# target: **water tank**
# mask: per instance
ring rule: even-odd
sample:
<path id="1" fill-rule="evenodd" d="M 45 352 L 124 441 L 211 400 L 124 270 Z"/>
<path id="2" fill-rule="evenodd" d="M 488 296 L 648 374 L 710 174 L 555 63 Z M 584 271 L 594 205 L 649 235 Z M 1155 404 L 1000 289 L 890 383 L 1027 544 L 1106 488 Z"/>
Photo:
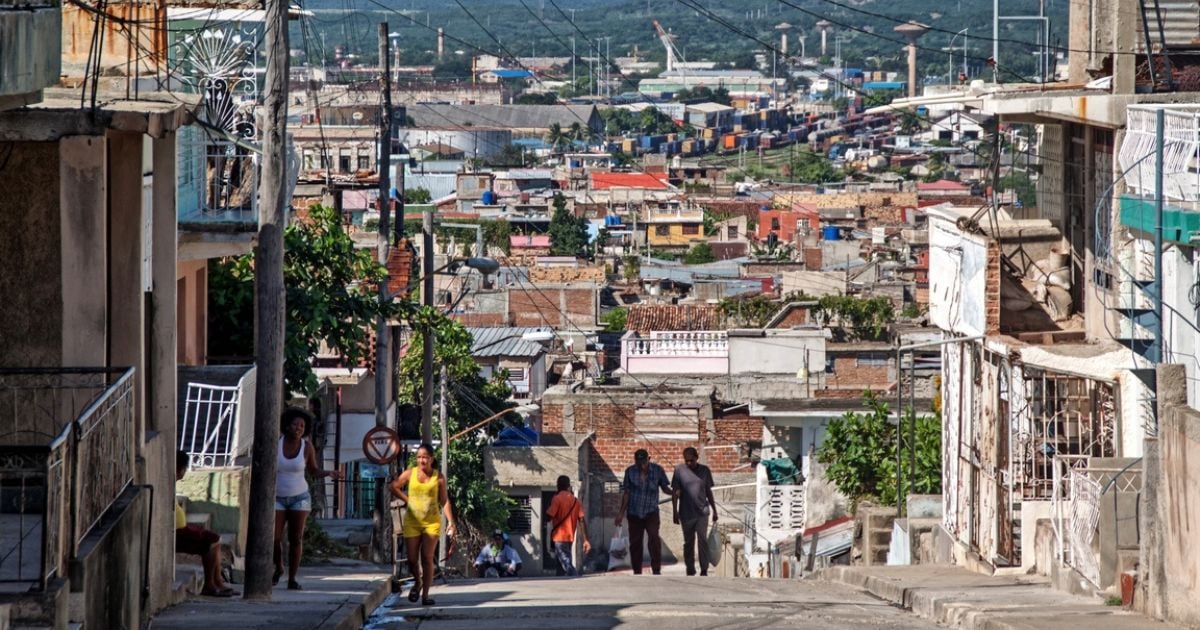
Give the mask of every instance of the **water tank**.
<path id="1" fill-rule="evenodd" d="M 481 203 L 484 205 L 495 205 L 496 196 L 494 192 L 490 190 L 487 190 L 482 193 Z"/>
<path id="2" fill-rule="evenodd" d="M 833 241 L 840 240 L 840 229 L 836 226 L 822 226 L 822 239 L 828 241 Z"/>

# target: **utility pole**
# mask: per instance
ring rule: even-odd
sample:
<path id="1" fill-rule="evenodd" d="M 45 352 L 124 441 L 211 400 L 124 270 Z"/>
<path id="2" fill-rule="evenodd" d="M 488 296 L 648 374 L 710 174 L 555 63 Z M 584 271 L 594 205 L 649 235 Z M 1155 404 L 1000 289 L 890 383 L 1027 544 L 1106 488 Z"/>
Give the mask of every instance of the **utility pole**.
<path id="1" fill-rule="evenodd" d="M 439 423 L 441 444 L 440 471 L 442 479 L 448 480 L 448 466 L 450 439 L 448 428 L 447 385 L 448 370 L 444 364 L 440 368 L 439 383 Z M 440 514 L 442 521 L 439 536 L 438 558 L 443 560 L 447 552 L 447 525 L 444 514 Z M 438 565 L 443 564 L 440 559 Z"/>
<path id="2" fill-rule="evenodd" d="M 378 33 L 380 75 L 383 99 L 379 128 L 379 150 L 377 167 L 379 179 L 377 253 L 379 263 L 384 266 L 384 275 L 379 287 L 378 300 L 382 306 L 391 302 L 387 264 L 389 256 L 390 180 L 389 174 L 391 141 L 390 61 L 388 22 L 380 22 Z M 393 377 L 390 365 L 390 342 L 391 330 L 386 316 L 380 315 L 376 320 L 375 411 L 375 426 L 386 427 L 388 423 L 388 411 L 391 406 Z M 394 558 L 389 541 L 394 541 L 388 509 L 389 502 L 383 484 L 377 484 L 375 491 L 374 529 L 377 535 L 373 536 L 372 561 L 383 564 Z"/>
<path id="3" fill-rule="evenodd" d="M 422 332 L 423 352 L 422 387 L 421 391 L 422 403 L 422 413 L 421 436 L 423 442 L 428 443 L 432 441 L 434 348 L 434 330 L 428 328 Z M 433 213 L 431 208 L 427 208 L 422 214 L 422 271 L 423 281 L 421 291 L 422 305 L 432 310 L 434 302 L 434 290 Z"/>
<path id="4" fill-rule="evenodd" d="M 379 127 L 379 154 L 378 159 L 379 195 L 378 201 L 379 213 L 377 240 L 378 263 L 385 266 L 385 277 L 379 288 L 378 300 L 382 304 L 387 304 L 390 299 L 386 271 L 389 253 L 390 187 L 389 169 L 390 165 L 391 125 L 390 82 L 388 23 L 382 21 L 379 25 L 378 37 L 381 85 L 383 90 L 383 101 Z M 376 325 L 375 424 L 379 426 L 387 426 L 387 411 L 390 403 L 389 342 L 390 333 L 386 317 L 379 316 Z"/>
<path id="5" fill-rule="evenodd" d="M 262 179 L 255 264 L 255 357 L 257 376 L 255 392 L 255 420 L 244 598 L 269 600 L 272 590 L 276 474 L 279 426 L 284 396 L 283 369 L 285 323 L 284 250 L 283 233 L 289 201 L 285 184 L 289 65 L 288 4 L 285 0 L 265 0 L 266 84 L 264 104 Z"/>

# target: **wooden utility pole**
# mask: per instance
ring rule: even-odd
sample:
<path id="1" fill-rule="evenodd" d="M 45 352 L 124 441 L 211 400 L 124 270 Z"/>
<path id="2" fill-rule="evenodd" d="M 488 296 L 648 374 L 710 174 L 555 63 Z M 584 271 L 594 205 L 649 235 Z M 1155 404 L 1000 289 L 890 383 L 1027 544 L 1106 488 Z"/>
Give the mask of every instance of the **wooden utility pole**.
<path id="1" fill-rule="evenodd" d="M 283 232 L 290 203 L 285 182 L 286 172 L 288 84 L 289 72 L 288 2 L 284 0 L 265 0 L 265 37 L 267 53 L 263 125 L 263 152 L 257 242 L 255 257 L 255 350 L 257 374 L 255 397 L 255 430 L 252 454 L 251 496 L 248 523 L 246 569 L 244 597 L 248 599 L 270 599 L 272 587 L 276 470 L 280 420 L 284 395 L 283 370 L 285 325 L 284 248 Z"/>
<path id="2" fill-rule="evenodd" d="M 381 88 L 383 92 L 383 101 L 379 127 L 379 148 L 377 168 L 379 180 L 377 252 L 379 264 L 384 265 L 384 276 L 379 288 L 378 298 L 381 305 L 387 305 L 391 300 L 389 289 L 390 278 L 387 268 L 390 239 L 389 223 L 390 217 L 390 181 L 391 115 L 388 23 L 383 21 L 379 26 L 378 36 Z M 375 423 L 377 427 L 386 427 L 388 423 L 388 412 L 392 402 L 392 382 L 390 342 L 391 330 L 388 317 L 380 315 L 376 321 L 375 410 Z M 377 563 L 393 562 L 395 556 L 389 543 L 394 540 L 388 508 L 390 501 L 383 484 L 378 484 L 375 491 L 374 529 L 376 533 L 372 547 L 372 560 Z"/>
<path id="3" fill-rule="evenodd" d="M 434 361 L 434 343 L 435 331 L 430 328 L 423 331 L 423 353 L 421 401 L 422 409 L 421 440 L 429 444 L 432 440 Z M 434 290 L 433 211 L 427 208 L 422 214 L 422 269 L 423 283 L 421 288 L 422 306 L 432 308 L 434 303 Z"/>
<path id="4" fill-rule="evenodd" d="M 378 200 L 379 216 L 377 239 L 378 262 L 385 267 L 384 279 L 379 288 L 379 303 L 386 305 L 390 300 L 386 267 L 388 262 L 390 239 L 390 179 L 391 115 L 388 23 L 381 22 L 378 31 L 381 87 L 383 91 L 383 101 L 379 127 L 379 154 L 378 158 L 379 196 Z M 391 385 L 389 340 L 390 332 L 387 317 L 381 316 L 377 319 L 376 342 L 375 405 L 375 426 L 387 426 L 387 413 L 391 400 Z"/>

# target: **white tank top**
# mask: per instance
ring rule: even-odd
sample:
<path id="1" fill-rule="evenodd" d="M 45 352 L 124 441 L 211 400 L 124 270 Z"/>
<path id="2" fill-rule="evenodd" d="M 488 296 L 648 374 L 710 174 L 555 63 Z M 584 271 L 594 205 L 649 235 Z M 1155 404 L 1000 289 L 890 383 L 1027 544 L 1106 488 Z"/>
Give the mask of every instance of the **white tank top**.
<path id="1" fill-rule="evenodd" d="M 305 471 L 305 454 L 307 446 L 307 439 L 302 440 L 302 445 L 295 457 L 288 459 L 284 451 L 284 437 L 279 440 L 277 459 L 276 497 L 290 497 L 302 494 L 309 491 L 308 485 L 304 475 Z"/>

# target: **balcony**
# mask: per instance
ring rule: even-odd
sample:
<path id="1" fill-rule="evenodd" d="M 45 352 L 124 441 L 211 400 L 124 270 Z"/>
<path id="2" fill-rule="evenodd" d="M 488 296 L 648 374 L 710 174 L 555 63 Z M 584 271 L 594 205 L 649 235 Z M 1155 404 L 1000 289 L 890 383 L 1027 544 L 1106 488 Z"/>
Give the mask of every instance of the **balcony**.
<path id="1" fill-rule="evenodd" d="M 178 371 L 178 448 L 190 456 L 192 469 L 211 470 L 226 469 L 236 467 L 238 458 L 247 455 L 253 440 L 256 372 L 253 365 L 235 365 L 231 366 L 181 366 Z"/>
<path id="2" fill-rule="evenodd" d="M 1151 236 L 1156 228 L 1156 174 L 1157 114 L 1162 110 L 1164 119 L 1163 184 L 1164 212 L 1163 217 L 1164 240 L 1189 245 L 1194 237 L 1200 238 L 1200 129 L 1200 105 L 1148 105 L 1130 106 L 1127 111 L 1127 131 L 1119 152 L 1120 167 L 1124 172 L 1128 193 L 1122 196 L 1119 203 L 1121 223 Z"/>
<path id="3" fill-rule="evenodd" d="M 0 592 L 44 591 L 52 579 L 66 577 L 67 562 L 76 557 L 82 540 L 133 480 L 135 441 L 134 369 L 0 369 Z"/>
<path id="4" fill-rule="evenodd" d="M 636 332 L 630 331 L 621 338 L 621 366 L 623 371 L 629 374 L 726 374 L 729 368 L 729 340 L 726 331 L 687 331 L 651 332 L 648 338 L 639 337 Z"/>
<path id="5" fill-rule="evenodd" d="M 62 23 L 60 3 L 53 0 L 0 0 L 0 43 L 4 44 L 0 49 L 0 110 L 41 102 L 41 90 L 59 83 L 62 47 L 61 43 Z"/>

